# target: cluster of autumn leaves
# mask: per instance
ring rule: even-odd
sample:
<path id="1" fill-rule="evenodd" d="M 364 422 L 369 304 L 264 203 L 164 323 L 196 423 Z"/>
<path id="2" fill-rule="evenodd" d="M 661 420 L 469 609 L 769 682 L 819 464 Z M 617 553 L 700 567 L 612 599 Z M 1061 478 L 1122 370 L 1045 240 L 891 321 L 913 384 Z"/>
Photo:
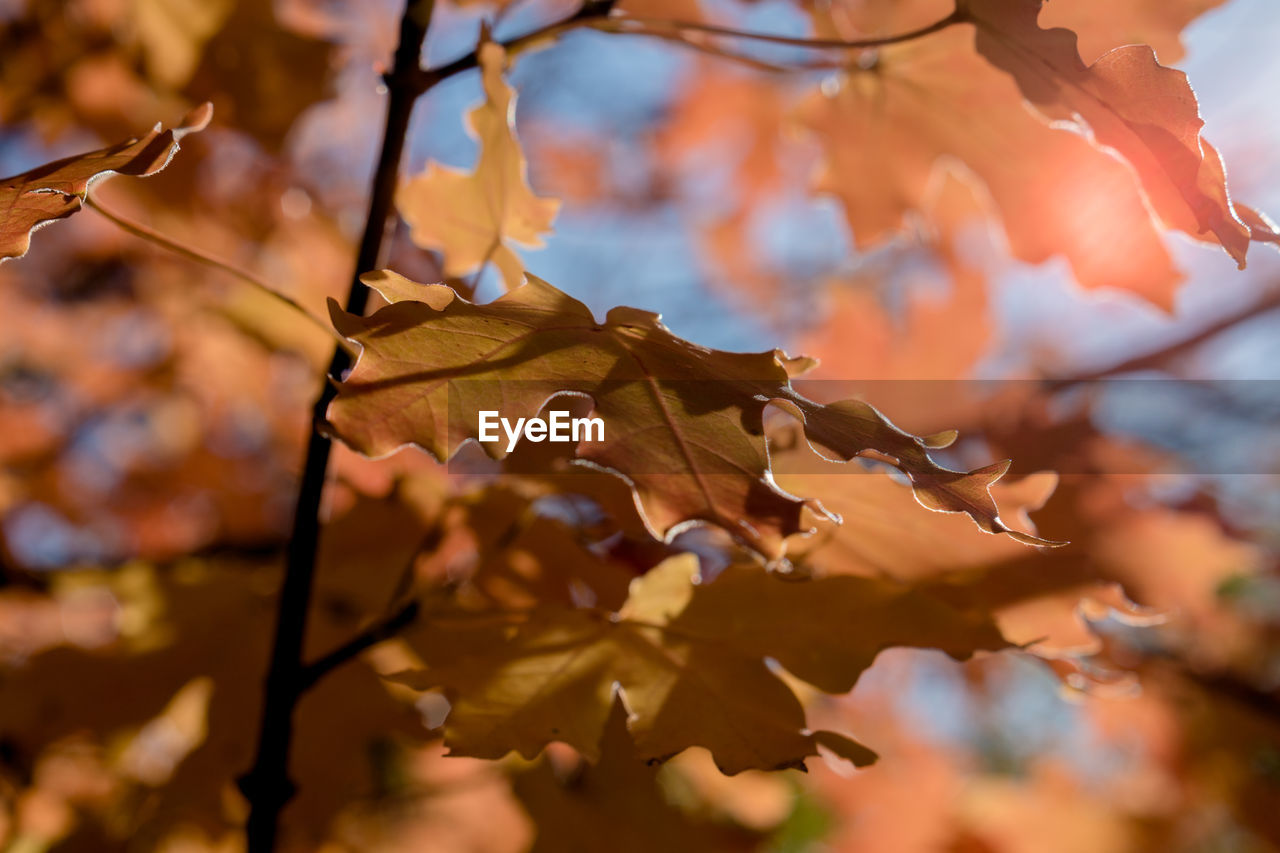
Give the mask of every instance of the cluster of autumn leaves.
<path id="1" fill-rule="evenodd" d="M 816 143 L 814 192 L 835 198 L 861 252 L 889 242 L 911 223 L 917 238 L 888 250 L 881 263 L 924 270 L 949 285 L 941 302 L 906 292 L 906 311 L 892 318 L 867 286 L 834 293 L 827 323 L 811 330 L 802 351 L 737 354 L 710 350 L 676 336 L 644 309 L 616 307 L 601 321 L 573 297 L 527 272 L 514 247 L 535 248 L 551 233 L 560 202 L 532 189 L 517 132 L 509 55 L 484 30 L 477 51 L 482 101 L 467 117 L 479 148 L 468 170 L 433 163 L 401 184 L 396 205 L 411 242 L 440 256 L 438 269 L 402 239 L 391 268 L 364 277 L 386 304 L 364 317 L 330 308 L 331 323 L 360 353 L 322 427 L 356 452 L 338 452 L 307 641 L 309 659 L 417 601 L 416 618 L 395 636 L 318 681 L 299 706 L 292 772 L 300 793 L 285 812 L 287 849 L 1136 849 L 1279 839 L 1265 758 L 1280 747 L 1264 676 L 1273 630 L 1246 592 L 1268 580 L 1269 554 L 1200 503 L 1162 505 L 1147 498 L 1166 466 L 1156 452 L 1097 429 L 1086 407 L 1064 415 L 1050 388 L 1036 382 L 992 394 L 963 382 L 993 338 L 985 280 L 971 250 L 973 223 L 994 222 L 1019 260 L 1065 258 L 1082 288 L 1121 288 L 1168 311 L 1180 276 L 1161 237 L 1166 228 L 1218 245 L 1241 265 L 1251 242 L 1276 242 L 1265 216 L 1232 199 L 1185 76 L 1159 63 L 1178 56 L 1178 33 L 1207 3 L 1112 11 L 1099 1 L 1050 7 L 1036 0 L 844 4 L 804 11 L 818 37 L 889 36 L 940 22 L 925 36 L 856 53 L 827 49 L 784 74 L 770 61 L 723 49 L 723 39 L 679 27 L 653 29 L 711 53 L 675 98 L 653 145 L 670 161 L 729 140 L 747 152 L 733 164 L 736 195 L 705 228 L 708 264 L 742 277 L 766 312 L 774 291 L 747 232 L 793 176 L 788 165 L 795 134 Z M 9 588 L 0 603 L 19 630 L 0 631 L 5 842 L 67 849 L 235 849 L 246 808 L 233 780 L 250 764 L 291 473 L 328 340 L 262 291 L 127 241 L 97 220 L 34 238 L 20 260 L 0 267 L 0 283 L 14 293 L 2 419 Z M 74 15 L 34 2 L 5 37 L 34 52 L 7 69 L 0 116 L 51 131 L 66 125 L 106 131 L 139 111 L 209 97 L 175 127 L 0 180 L 0 258 L 21 258 L 36 228 L 80 211 L 87 198 L 145 214 L 166 237 L 253 270 L 314 315 L 343 289 L 349 240 L 319 207 L 265 203 L 294 178 L 275 150 L 311 95 L 315 68 L 335 62 L 320 24 L 295 11 L 268 26 L 253 3 L 210 4 L 199 15 L 173 16 L 173 3 L 83 4 Z M 997 751 L 979 737 L 945 740 L 905 723 L 901 696 L 942 671 L 956 676 L 954 706 L 997 701 L 1002 685 L 1049 672 L 1084 699 L 1078 719 L 1103 745 L 1097 754 L 1130 758 L 1103 783 L 1052 749 L 1020 754 L 1011 774 L 992 769 Z M 605 441 L 571 447 L 521 444 L 511 455 L 467 441 L 477 436 L 477 412 L 530 418 L 548 407 L 588 410 L 605 421 Z M 569 205 L 608 203 L 607 184 L 573 182 L 590 156 L 558 172 L 553 140 L 533 144 L 529 160 Z M 234 162 L 254 179 L 210 191 L 206 210 L 189 192 L 243 139 L 256 151 Z M 82 80 L 92 64 L 132 80 L 132 97 L 101 109 Z M 624 2 L 620 14 L 696 24 L 707 18 L 697 4 Z M 109 173 L 154 177 L 154 193 L 117 196 L 94 180 Z M 488 268 L 508 293 L 473 301 Z M 879 380 L 943 379 L 936 392 Z"/>

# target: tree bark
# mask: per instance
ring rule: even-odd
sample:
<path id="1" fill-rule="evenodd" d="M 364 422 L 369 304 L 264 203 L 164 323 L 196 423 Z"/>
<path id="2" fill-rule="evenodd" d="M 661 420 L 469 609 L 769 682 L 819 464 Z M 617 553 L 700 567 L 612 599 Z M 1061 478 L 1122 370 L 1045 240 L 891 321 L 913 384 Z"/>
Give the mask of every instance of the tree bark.
<path id="1" fill-rule="evenodd" d="M 275 848 L 280 814 L 296 790 L 288 774 L 294 714 L 298 700 L 307 685 L 307 669 L 302 656 L 313 583 L 320 526 L 319 514 L 332 442 L 317 429 L 335 393 L 335 383 L 352 364 L 351 356 L 337 346 L 313 408 L 313 420 L 286 558 L 285 574 L 278 601 L 277 622 L 266 681 L 257 753 L 252 769 L 240 779 L 240 786 L 251 806 L 246 828 L 248 853 L 272 853 Z M 414 86 L 433 9 L 433 0 L 407 0 L 400 27 L 400 39 L 391 71 L 385 76 L 389 96 L 381 149 L 371 188 L 368 214 L 346 303 L 349 313 L 364 313 L 369 291 L 359 280 L 362 274 L 380 267 L 409 124 L 418 89 Z"/>

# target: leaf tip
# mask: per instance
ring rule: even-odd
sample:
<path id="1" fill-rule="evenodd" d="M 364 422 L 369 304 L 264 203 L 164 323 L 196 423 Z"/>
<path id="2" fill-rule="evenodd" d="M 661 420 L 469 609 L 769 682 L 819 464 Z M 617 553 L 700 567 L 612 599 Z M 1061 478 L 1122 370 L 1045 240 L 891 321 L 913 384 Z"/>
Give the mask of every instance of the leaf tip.
<path id="1" fill-rule="evenodd" d="M 198 132 L 206 129 L 212 120 L 214 109 L 212 102 L 206 101 L 190 111 L 181 121 L 179 127 L 175 129 L 175 136 L 180 136 L 189 133 Z"/>
<path id="2" fill-rule="evenodd" d="M 958 429 L 949 429 L 934 434 L 920 437 L 920 442 L 926 447 L 930 449 L 944 449 L 950 446 L 955 442 L 959 435 Z"/>

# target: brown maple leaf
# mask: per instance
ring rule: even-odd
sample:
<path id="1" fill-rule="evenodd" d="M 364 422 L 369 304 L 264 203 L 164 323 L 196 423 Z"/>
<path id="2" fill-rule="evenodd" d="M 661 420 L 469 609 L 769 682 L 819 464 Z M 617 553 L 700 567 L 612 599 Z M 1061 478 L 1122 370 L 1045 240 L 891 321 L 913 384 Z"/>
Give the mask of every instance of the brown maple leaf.
<path id="1" fill-rule="evenodd" d="M 1150 45 L 1164 64 L 1180 60 L 1185 52 L 1181 41 L 1182 32 L 1190 22 L 1207 12 L 1223 5 L 1226 0 L 1132 0 L 1119 4 L 1111 0 L 1074 0 L 1070 3 L 1047 3 L 1041 11 L 1040 24 L 1049 27 L 1066 27 L 1076 33 L 1078 49 L 1083 59 L 1090 62 L 1112 49 L 1131 44 Z"/>
<path id="2" fill-rule="evenodd" d="M 935 510 L 966 513 L 983 529 L 1042 544 L 1005 526 L 987 489 L 1008 467 L 1002 462 L 964 474 L 935 464 L 927 451 L 953 441 L 954 434 L 922 438 L 900 431 L 865 401 L 847 399 L 822 406 L 794 391 L 788 370 L 796 364 L 778 351 L 738 354 L 710 350 L 673 336 L 652 313 L 619 306 L 600 324 L 587 307 L 538 278 L 485 306 L 467 302 L 444 285 L 418 285 L 390 272 L 365 276 L 392 304 L 366 319 L 330 307 L 337 330 L 362 346 L 361 356 L 328 412 L 332 432 L 361 452 L 381 457 L 410 442 L 447 461 L 465 439 L 480 439 L 479 411 L 495 411 L 510 420 L 535 417 L 550 399 L 564 395 L 590 396 L 604 435 L 576 446 L 579 462 L 617 473 L 629 482 L 651 531 L 665 539 L 695 521 L 718 524 L 772 559 L 782 556 L 782 537 L 801 531 L 804 500 L 781 490 L 772 480 L 763 424 L 765 407 L 774 403 L 803 423 L 808 440 L 844 461 L 863 454 L 888 459 L 911 477 L 918 501 Z M 493 458 L 505 456 L 503 441 L 482 444 Z"/>
<path id="3" fill-rule="evenodd" d="M 1242 268 L 1250 240 L 1274 240 L 1276 235 L 1243 220 L 1235 208 L 1226 186 L 1224 167 L 1216 150 L 1200 136 L 1203 125 L 1196 97 L 1184 73 L 1161 65 L 1149 45 L 1130 45 L 1112 50 L 1087 66 L 1079 55 L 1075 34 L 1066 29 L 1042 29 L 1037 20 L 1045 0 L 963 0 L 957 7 L 964 19 L 976 25 L 975 48 L 988 62 L 1012 76 L 1024 97 L 1049 121 L 1066 123 L 1123 157 L 1137 172 L 1146 196 L 1164 224 L 1202 240 L 1218 242 Z"/>
<path id="4" fill-rule="evenodd" d="M 481 148 L 475 168 L 469 172 L 431 163 L 425 172 L 404 183 L 397 195 L 397 207 L 411 228 L 411 237 L 419 246 L 443 252 L 445 276 L 464 276 L 492 262 L 499 270 L 508 290 L 520 285 L 524 271 L 522 262 L 509 246 L 509 242 L 528 247 L 542 246 L 541 236 L 549 231 L 559 207 L 558 200 L 537 197 L 527 183 L 525 158 L 513 128 L 515 93 L 501 76 L 506 53 L 501 46 L 486 40 L 478 50 L 486 101 L 470 113 L 470 126 Z"/>
<path id="5" fill-rule="evenodd" d="M 1170 308 L 1180 278 L 1130 168 L 1080 135 L 1051 127 L 1028 109 L 1014 82 L 978 55 L 972 47 L 972 32 L 956 26 L 924 40 L 884 51 L 874 71 L 854 71 L 802 102 L 797 114 L 819 143 L 823 156 L 815 187 L 839 199 L 858 247 L 869 248 L 895 236 L 915 214 L 931 217 L 946 165 L 976 183 L 989 214 L 1001 223 L 1014 256 L 1034 264 L 1065 256 L 1082 288 L 1116 287 L 1134 292 L 1157 304 Z"/>
<path id="6" fill-rule="evenodd" d="M 0 261 L 23 256 L 29 248 L 32 231 L 49 222 L 69 217 L 80 210 L 91 183 L 102 176 L 114 173 L 135 176 L 153 175 L 166 166 L 178 149 L 178 142 L 186 134 L 202 130 L 212 117 L 212 106 L 207 103 L 190 112 L 175 128 L 164 130 L 158 125 L 145 136 L 120 143 L 104 149 L 63 159 L 0 181 Z"/>
<path id="7" fill-rule="evenodd" d="M 686 553 L 668 559 L 632 583 L 629 597 L 617 613 L 546 606 L 531 611 L 465 610 L 446 598 L 427 603 L 424 627 L 410 636 L 428 666 L 391 677 L 418 689 L 444 689 L 453 706 L 445 724 L 446 743 L 458 754 L 497 758 L 513 750 L 531 758 L 552 741 L 564 741 L 595 761 L 618 686 L 630 715 L 629 728 L 640 759 L 663 761 L 691 746 L 706 746 L 724 773 L 799 766 L 821 746 L 861 766 L 875 760 L 872 751 L 832 731 L 809 731 L 798 696 L 765 663 L 769 657 L 795 676 L 827 692 L 846 693 L 882 649 L 899 645 L 938 648 L 957 658 L 1006 646 L 993 624 L 896 584 L 851 576 L 793 583 L 752 565 L 731 565 L 710 582 L 698 583 L 698 558 Z"/>

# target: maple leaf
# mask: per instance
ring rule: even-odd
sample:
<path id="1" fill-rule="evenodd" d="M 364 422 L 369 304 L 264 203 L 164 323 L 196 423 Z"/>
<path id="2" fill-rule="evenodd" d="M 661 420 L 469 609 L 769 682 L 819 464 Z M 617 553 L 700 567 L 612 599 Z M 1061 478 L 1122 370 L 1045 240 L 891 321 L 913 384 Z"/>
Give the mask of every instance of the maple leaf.
<path id="1" fill-rule="evenodd" d="M 196 68 L 206 44 L 231 15 L 234 0 L 133 0 L 130 18 L 136 29 L 138 42 L 143 54 L 148 75 L 156 81 L 172 88 L 179 88 L 190 79 Z"/>
<path id="2" fill-rule="evenodd" d="M 991 343 L 992 329 L 984 276 L 963 262 L 953 233 L 980 211 L 968 186 L 948 172 L 929 212 L 941 236 L 928 250 L 891 258 L 895 268 L 907 267 L 908 275 L 897 275 L 907 287 L 898 313 L 888 311 L 880 292 L 890 279 L 896 289 L 899 282 L 877 269 L 831 289 L 830 303 L 822 313 L 822 322 L 802 343 L 820 362 L 814 378 L 874 381 L 888 393 L 919 380 L 948 380 L 931 387 L 927 408 L 933 413 L 952 414 L 936 397 L 950 384 L 956 385 L 950 395 L 968 394 L 968 390 L 949 380 L 968 379 Z M 921 293 L 918 285 L 933 284 L 941 277 L 951 285 L 945 296 Z M 917 256 L 926 262 L 919 276 L 909 274 Z M 939 222 L 949 216 L 956 218 L 954 223 Z"/>
<path id="3" fill-rule="evenodd" d="M 715 152 L 733 157 L 733 189 L 745 202 L 765 200 L 780 187 L 787 176 L 783 169 L 784 137 L 778 129 L 785 124 L 788 106 L 783 89 L 761 84 L 757 78 L 730 71 L 723 66 L 704 59 L 697 64 L 685 84 L 675 93 L 677 98 L 656 142 L 658 153 L 662 155 L 659 164 L 675 162 L 714 143 L 729 150 Z"/>
<path id="4" fill-rule="evenodd" d="M 959 24 L 923 40 L 882 49 L 870 69 L 853 69 L 804 101 L 797 114 L 822 145 L 823 161 L 815 187 L 840 199 L 859 247 L 870 247 L 897 232 L 912 212 L 928 213 L 939 167 L 951 160 L 980 180 L 1018 258 L 1036 263 L 1064 255 L 1083 288 L 1114 287 L 1129 290 L 1168 310 L 1180 278 L 1154 220 L 1204 241 L 1219 243 L 1241 264 L 1250 241 L 1277 242 L 1276 226 L 1264 216 L 1229 199 L 1219 154 L 1201 137 L 1198 104 L 1184 74 L 1158 65 L 1150 48 L 1136 44 L 1115 49 L 1087 67 L 1079 55 L 1072 31 L 1037 27 L 1040 0 L 974 0 L 958 7 Z M 911 9 L 874 3 L 858 20 L 871 31 L 890 31 L 914 19 Z M 841 34 L 826 12 L 814 18 L 819 31 Z M 1158 35 L 1163 31 L 1153 23 L 1133 29 Z M 1200 7 L 1193 3 L 1175 14 L 1186 18 Z"/>
<path id="5" fill-rule="evenodd" d="M 535 416 L 551 398 L 565 394 L 589 395 L 604 426 L 604 438 L 578 446 L 579 461 L 618 473 L 630 482 L 651 531 L 666 539 L 694 520 L 718 524 L 772 559 L 782 555 L 782 537 L 800 531 L 804 499 L 785 493 L 772 482 L 763 426 L 764 408 L 772 402 L 803 422 L 808 439 L 844 460 L 868 454 L 889 458 L 912 479 L 917 499 L 931 509 L 966 513 L 983 529 L 1042 544 L 1004 526 L 987 488 L 1008 469 L 1003 462 L 964 474 L 937 465 L 926 451 L 950 443 L 955 434 L 919 438 L 897 429 L 868 403 L 849 399 L 821 406 L 792 389 L 788 370 L 809 363 L 789 359 L 778 351 L 738 354 L 709 350 L 673 336 L 652 312 L 616 307 L 601 325 L 584 305 L 537 278 L 485 306 L 468 302 L 443 285 L 417 285 L 391 272 L 369 274 L 364 279 L 393 303 L 368 318 L 347 314 L 331 303 L 332 320 L 340 333 L 361 345 L 363 351 L 327 413 L 332 432 L 365 455 L 382 456 L 409 442 L 420 445 L 441 461 L 449 459 L 464 440 L 480 438 L 478 411 L 493 409 L 509 419 Z M 494 459 L 505 454 L 497 442 L 482 445 Z M 416 292 L 423 302 L 402 298 Z"/>
<path id="6" fill-rule="evenodd" d="M 288 26 L 275 4 L 243 0 L 237 0 L 224 23 L 199 52 L 199 61 L 181 91 L 190 100 L 213 100 L 226 123 L 247 131 L 270 150 L 280 150 L 300 115 L 330 93 L 335 51 L 334 44 Z"/>
<path id="7" fill-rule="evenodd" d="M 597 763 L 581 766 L 566 780 L 552 762 L 545 760 L 514 776 L 511 787 L 538 827 L 536 841 L 527 853 L 562 853 L 597 850 L 601 838 L 610 838 L 610 848 L 618 853 L 649 853 L 658 849 L 670 853 L 704 853 L 717 850 L 742 850 L 742 831 L 706 815 L 693 814 L 671 802 L 657 774 L 661 771 L 637 759 L 626 725 L 627 711 L 616 701 L 605 728 Z"/>
<path id="8" fill-rule="evenodd" d="M 542 607 L 531 611 L 463 610 L 449 600 L 428 602 L 419 652 L 428 666 L 394 675 L 392 679 L 419 689 L 444 689 L 453 706 L 445 724 L 445 741 L 456 754 L 496 758 L 514 750 L 530 758 L 553 741 L 564 741 L 595 761 L 617 686 L 630 715 L 629 728 L 640 759 L 663 761 L 691 746 L 706 746 L 723 772 L 798 767 L 821 746 L 861 766 L 875 760 L 868 749 L 835 732 L 807 730 L 802 703 L 765 661 L 771 658 L 796 677 L 829 693 L 847 692 L 882 649 L 899 645 L 938 648 L 957 658 L 1007 646 L 992 623 L 895 584 L 871 579 L 844 577 L 802 582 L 787 581 L 754 565 L 731 565 L 709 583 L 698 583 L 698 559 L 690 553 L 668 559 L 632 583 L 627 600 L 614 615 L 597 610 Z M 463 629 L 469 632 L 465 644 L 455 639 Z"/>
<path id="9" fill-rule="evenodd" d="M 541 236 L 549 231 L 559 207 L 558 200 L 536 197 L 526 179 L 526 162 L 513 127 L 515 94 L 502 77 L 505 49 L 485 38 L 478 50 L 486 101 L 470 113 L 470 127 L 479 142 L 480 153 L 474 170 L 469 172 L 431 163 L 425 172 L 407 181 L 397 193 L 397 207 L 411 228 L 411 238 L 422 247 L 441 251 L 444 256 L 444 274 L 451 277 L 463 276 L 491 262 L 498 268 L 508 290 L 521 284 L 524 268 L 508 242 L 532 248 L 542 246 Z"/>
<path id="10" fill-rule="evenodd" d="M 912 214 L 923 213 L 932 223 L 941 172 L 947 167 L 978 184 L 990 214 L 1001 223 L 1014 256 L 1034 264 L 1065 256 L 1082 288 L 1115 287 L 1133 292 L 1169 309 L 1180 278 L 1130 168 L 1080 135 L 1048 126 L 1026 106 L 1014 82 L 973 51 L 971 34 L 955 26 L 921 41 L 884 50 L 874 71 L 854 71 L 809 96 L 798 108 L 799 121 L 814 134 L 823 156 L 814 187 L 839 199 L 857 245 L 867 249 L 897 235 Z"/>
<path id="11" fill-rule="evenodd" d="M 483 594 L 505 607 L 531 607 L 547 603 L 573 604 L 576 599 L 585 599 L 600 607 L 617 608 L 626 599 L 628 584 L 641 569 L 608 561 L 582 541 L 579 530 L 534 511 L 529 499 L 501 486 L 495 485 L 460 502 L 461 516 L 455 529 L 466 533 L 473 540 L 477 558 L 470 579 Z"/>
<path id="12" fill-rule="evenodd" d="M 1118 4 L 1110 0 L 1074 0 L 1070 3 L 1046 3 L 1041 12 L 1041 23 L 1049 27 L 1061 26 L 1076 32 L 1078 49 L 1084 60 L 1092 60 L 1121 45 L 1144 44 L 1151 46 L 1163 63 L 1177 62 L 1185 53 L 1181 38 L 1183 28 L 1201 15 L 1223 5 L 1226 0 L 1133 0 Z"/>
<path id="13" fill-rule="evenodd" d="M 1161 65 L 1148 45 L 1129 45 L 1112 50 L 1088 66 L 1079 55 L 1074 32 L 1062 29 L 1042 29 L 1036 21 L 1045 0 L 962 0 L 957 7 L 963 18 L 976 26 L 975 47 L 987 60 L 1013 77 L 1022 93 L 1049 121 L 1063 122 L 1090 136 L 1097 144 L 1114 150 L 1133 166 L 1156 213 L 1165 224 L 1203 240 L 1218 241 L 1242 269 L 1250 240 L 1275 240 L 1276 234 L 1266 224 L 1246 224 L 1235 209 L 1226 186 L 1224 167 L 1216 150 L 1200 136 L 1203 125 L 1196 98 L 1184 73 Z"/>
<path id="14" fill-rule="evenodd" d="M 97 178 L 111 173 L 135 176 L 152 175 L 164 168 L 178 149 L 178 142 L 185 135 L 203 129 L 212 117 L 212 106 L 207 103 L 190 112 L 177 127 L 165 131 L 158 125 L 145 136 L 120 143 L 104 149 L 59 160 L 18 175 L 0 180 L 0 261 L 23 256 L 29 248 L 31 232 L 45 223 L 69 217 L 81 209 L 90 185 Z"/>
<path id="15" fill-rule="evenodd" d="M 127 844 L 94 843 L 88 849 L 158 848 L 169 833 L 194 826 L 213 836 L 224 834 L 235 817 L 226 813 L 236 778 L 250 762 L 254 746 L 253 723 L 260 710 L 260 687 L 269 657 L 273 581 L 266 566 L 189 559 L 180 572 L 157 572 L 136 563 L 130 570 L 102 573 L 115 597 L 128 602 L 134 617 L 127 640 L 96 650 L 56 647 L 4 672 L 0 685 L 0 737 L 29 761 L 74 731 L 108 743 L 157 715 L 194 676 L 212 680 L 213 689 L 207 716 L 208 735 L 175 767 L 164 786 L 140 791 L 154 807 L 132 812 L 138 806 L 126 799 L 116 804 L 117 816 L 131 813 Z M 286 813 L 284 834 L 298 840 L 323 838 L 337 814 L 351 799 L 374 795 L 379 784 L 371 756 L 373 746 L 389 737 L 422 738 L 420 716 L 405 701 L 392 697 L 371 668 L 357 661 L 332 674 L 300 703 L 294 738 L 299 745 L 291 766 L 304 785 Z M 346 627 L 324 608 L 316 607 L 312 621 L 329 647 L 347 638 Z M 347 574 L 361 574 L 353 565 Z"/>
<path id="16" fill-rule="evenodd" d="M 1111 614 L 1129 625 L 1153 624 L 1155 615 L 1129 602 L 1119 584 L 1106 576 L 1084 548 L 1027 549 L 1003 537 L 983 536 L 956 517 L 910 513 L 910 491 L 884 474 L 850 474 L 800 448 L 779 451 L 779 465 L 800 472 L 778 477 L 784 487 L 808 490 L 845 519 L 841 526 L 826 528 L 810 540 L 793 543 L 793 561 L 818 577 L 852 576 L 892 580 L 937 597 L 961 609 L 987 614 L 1009 641 L 1047 659 L 1080 659 L 1100 652 L 1101 644 L 1090 623 Z M 999 484 L 992 490 L 1011 515 L 1023 517 L 1042 506 L 1057 486 L 1057 476 L 1041 471 L 1015 482 Z M 1018 526 L 1034 533 L 1034 527 L 1026 522 Z"/>

